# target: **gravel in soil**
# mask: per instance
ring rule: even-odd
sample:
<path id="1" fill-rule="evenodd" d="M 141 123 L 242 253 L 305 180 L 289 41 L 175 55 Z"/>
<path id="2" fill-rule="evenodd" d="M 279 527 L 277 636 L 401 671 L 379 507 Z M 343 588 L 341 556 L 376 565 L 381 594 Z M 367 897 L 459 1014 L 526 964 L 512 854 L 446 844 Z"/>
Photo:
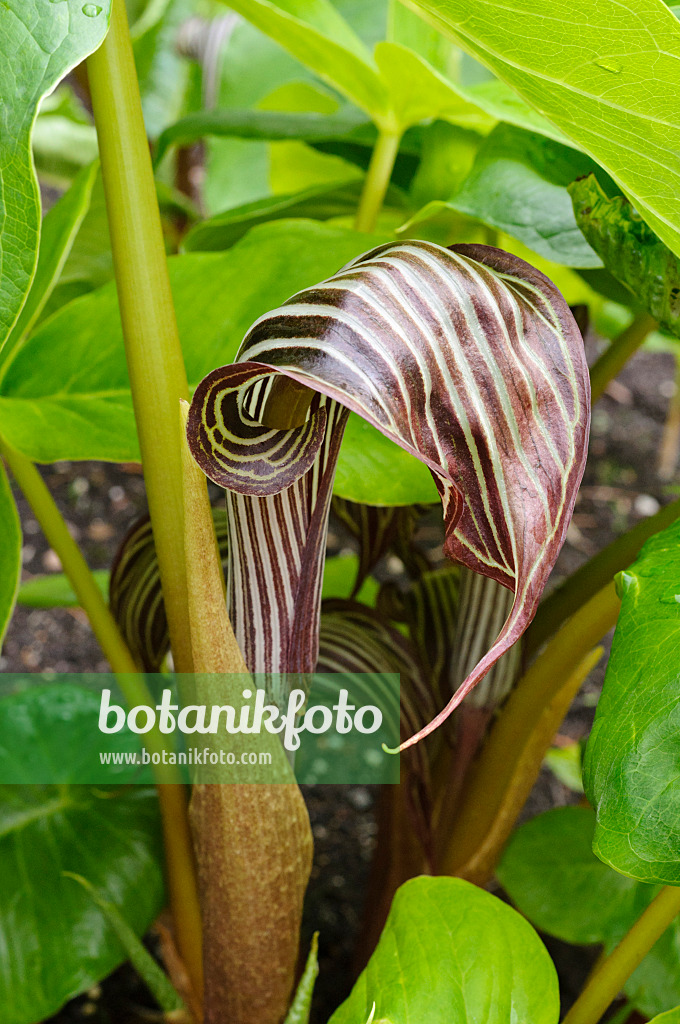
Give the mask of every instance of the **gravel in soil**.
<path id="1" fill-rule="evenodd" d="M 657 478 L 656 465 L 674 370 L 672 357 L 667 354 L 639 352 L 593 410 L 590 456 L 572 524 L 550 584 L 554 586 L 597 551 L 642 518 L 654 513 L 675 492 Z M 303 941 L 308 944 L 313 929 L 320 930 L 320 973 L 316 1002 L 315 1019 L 323 1022 L 349 991 L 352 981 L 352 953 L 365 902 L 371 895 L 366 889 L 376 830 L 374 812 L 375 793 L 368 787 L 332 787 L 308 788 L 306 795 L 315 839 L 315 859 L 307 905 Z M 43 468 L 44 477 L 92 568 L 108 568 L 118 544 L 133 521 L 145 511 L 144 485 L 138 467 L 80 463 L 61 463 Z M 0 661 L 1 671 L 107 671 L 107 667 L 80 609 L 41 610 L 18 607 L 8 632 Z M 73 1024 L 86 1020 L 99 1024 L 137 1024 L 148 1019 L 148 998 L 127 965 L 90 993 L 72 1002 L 53 1018 L 51 1024 Z M 17 496 L 24 529 L 23 561 L 25 578 L 59 570 L 58 557 L 49 549 L 25 500 Z M 565 739 L 579 739 L 588 734 L 604 672 L 604 660 L 590 675 L 560 731 Z M 557 964 L 565 1006 L 575 997 L 592 960 L 592 950 L 581 951 L 547 940 Z M 578 797 L 544 769 L 525 810 L 524 817 L 574 800 Z"/>

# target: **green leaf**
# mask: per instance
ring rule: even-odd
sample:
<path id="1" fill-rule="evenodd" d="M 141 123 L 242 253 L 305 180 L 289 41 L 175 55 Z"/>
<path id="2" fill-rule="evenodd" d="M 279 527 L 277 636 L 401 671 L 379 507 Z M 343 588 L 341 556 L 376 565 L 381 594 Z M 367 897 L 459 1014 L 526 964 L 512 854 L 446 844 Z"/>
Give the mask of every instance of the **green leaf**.
<path id="1" fill-rule="evenodd" d="M 308 1024 L 311 1011 L 312 998 L 315 982 L 319 972 L 318 959 L 318 933 L 314 933 L 312 940 L 305 968 L 299 983 L 292 1003 L 284 1024 Z"/>
<path id="2" fill-rule="evenodd" d="M 630 290 L 640 304 L 665 327 L 680 337 L 680 260 L 656 235 L 624 197 L 608 198 L 593 174 L 569 186 L 577 223 L 585 237 L 613 276 Z"/>
<path id="3" fill-rule="evenodd" d="M 70 459 L 139 460 L 139 456 L 114 282 L 73 301 L 44 322 L 8 364 L 0 388 L 0 430 L 10 443 L 36 461 Z M 332 273 L 359 253 L 385 240 L 383 236 L 366 235 L 309 221 L 279 222 L 256 227 L 234 247 L 223 253 L 193 253 L 169 258 L 169 269 L 190 384 L 196 385 L 209 369 L 234 357 L 244 333 L 256 318 L 300 289 Z M 92 339 L 97 338 L 96 356 L 92 347 Z"/>
<path id="4" fill-rule="evenodd" d="M 168 125 L 178 118 L 184 111 L 184 104 L 192 74 L 197 74 L 198 69 L 191 66 L 177 51 L 177 42 L 180 26 L 196 13 L 195 0 L 150 0 L 141 18 L 132 29 L 135 64 L 139 81 L 145 125 L 149 136 L 154 139 Z"/>
<path id="5" fill-rule="evenodd" d="M 452 208 L 508 233 L 545 258 L 559 263 L 577 267 L 600 267 L 602 262 L 583 236 L 576 222 L 570 197 L 566 187 L 578 177 L 592 171 L 596 167 L 589 157 L 547 138 L 507 125 L 499 125 L 481 146 L 470 174 L 449 203 Z"/>
<path id="6" fill-rule="evenodd" d="M 81 170 L 70 188 L 50 210 L 45 217 L 42 226 L 38 262 L 32 284 L 25 303 L 9 337 L 3 354 L 5 358 L 28 334 L 40 316 L 59 278 L 84 218 L 89 208 L 92 191 L 98 168 L 98 161 Z"/>
<path id="7" fill-rule="evenodd" d="M 569 139 L 553 124 L 525 102 L 506 82 L 493 78 L 467 87 L 466 96 L 489 115 L 499 121 L 508 123 L 545 136 L 559 143 L 574 146 L 574 141 Z"/>
<path id="8" fill-rule="evenodd" d="M 680 1007 L 677 1007 L 667 1012 L 656 1016 L 648 1024 L 680 1024 Z"/>
<path id="9" fill-rule="evenodd" d="M 31 144 L 36 168 L 40 182 L 61 190 L 69 188 L 78 172 L 98 158 L 98 149 L 96 131 L 89 115 L 68 86 L 64 85 L 43 100 L 33 128 Z"/>
<path id="10" fill-rule="evenodd" d="M 362 183 L 354 181 L 339 185 L 335 183 L 313 187 L 291 195 L 276 195 L 229 209 L 196 225 L 184 238 L 183 249 L 188 252 L 200 250 L 214 251 L 228 248 L 255 225 L 288 218 L 307 218 L 319 221 L 345 216 L 352 216 L 356 211 Z"/>
<path id="11" fill-rule="evenodd" d="M 453 36 L 460 45 L 488 67 L 586 153 L 593 157 L 613 178 L 664 242 L 680 255 L 680 221 L 676 199 L 680 191 L 680 165 L 676 156 L 680 148 L 680 25 L 671 11 L 658 0 L 636 0 L 635 5 L 619 4 L 612 0 L 580 0 L 552 9 L 548 18 L 544 6 L 533 0 L 521 0 L 509 6 L 497 0 L 480 4 L 475 0 L 405 0 L 409 6 L 421 10 L 426 18 Z"/>
<path id="12" fill-rule="evenodd" d="M 530 1021 L 534 1024 L 556 1024 L 560 1013 L 556 971 L 547 953 L 532 927 L 517 913 L 490 894 L 462 880 L 442 877 L 422 877 L 410 880 L 398 890 L 378 945 L 347 1001 L 333 1014 L 329 1024 L 358 1024 L 369 1020 L 399 1024 L 421 1021 L 436 1024 L 460 1024 L 477 1019 L 488 1024 L 507 1024 L 509 1020 Z"/>
<path id="13" fill-rule="evenodd" d="M 517 908 L 540 930 L 572 944 L 588 944 L 603 943 L 626 931 L 657 891 L 613 871 L 593 855 L 591 847 L 596 815 L 589 807 L 561 807 L 541 814 L 520 826 L 512 836 L 497 870 L 497 877 Z"/>
<path id="14" fill-rule="evenodd" d="M 22 583 L 18 590 L 17 603 L 24 606 L 39 608 L 68 607 L 77 607 L 80 603 L 67 577 L 60 573 L 54 573 L 33 578 Z M 108 570 L 95 570 L 92 574 L 104 597 L 108 599 L 108 590 L 109 574 Z"/>
<path id="15" fill-rule="evenodd" d="M 596 814 L 588 807 L 561 807 L 544 813 L 522 825 L 511 838 L 497 872 L 498 878 L 515 905 L 540 930 L 574 944 L 602 943 L 608 952 L 621 940 L 658 892 L 660 887 L 635 881 L 613 871 L 594 856 L 591 848 Z M 660 1013 L 680 1001 L 680 981 L 677 968 L 680 945 L 680 923 L 676 920 L 653 947 L 625 984 L 624 990 L 632 1004 L 647 1017 Z"/>
<path id="16" fill-rule="evenodd" d="M 550 769 L 555 777 L 565 786 L 573 792 L 583 793 L 582 770 L 582 747 L 580 742 L 575 741 L 563 747 L 554 746 L 547 753 L 544 759 L 544 765 Z"/>
<path id="17" fill-rule="evenodd" d="M 184 1004 L 161 968 L 148 951 L 115 905 L 104 897 L 85 877 L 72 872 L 64 872 L 64 876 L 73 880 L 83 887 L 95 904 L 101 911 L 110 925 L 127 957 L 156 1000 L 160 1008 L 166 1013 L 181 1009 Z"/>
<path id="18" fill-rule="evenodd" d="M 366 119 L 349 108 L 333 114 L 318 113 L 313 111 L 291 112 L 287 111 L 226 109 L 193 112 L 167 128 L 158 138 L 154 163 L 158 164 L 171 146 L 185 146 L 208 136 L 266 140 L 270 141 L 293 140 L 316 142 L 345 137 L 360 125 L 369 124 Z"/>
<path id="19" fill-rule="evenodd" d="M 352 594 L 359 567 L 358 555 L 350 554 L 327 558 L 325 562 L 322 593 L 322 598 L 326 599 L 333 598 L 348 599 Z M 378 582 L 372 577 L 367 577 L 356 595 L 356 601 L 374 607 L 379 587 Z"/>
<path id="20" fill-rule="evenodd" d="M 3 344 L 21 309 L 35 272 L 40 228 L 40 199 L 31 157 L 30 140 L 39 102 L 69 70 L 81 61 L 99 45 L 107 29 L 110 0 L 101 0 L 97 5 L 83 4 L 81 0 L 63 0 L 55 4 L 41 0 L 5 0 L 0 7 L 0 90 L 3 100 L 0 140 L 0 185 L 2 197 L 0 201 L 0 259 L 2 263 L 2 276 L 0 282 L 0 348 Z M 96 16 L 87 16 L 96 10 Z"/>
<path id="21" fill-rule="evenodd" d="M 388 110 L 387 98 L 384 86 L 365 47 L 328 0 L 290 0 L 276 4 L 267 0 L 229 0 L 229 6 L 266 34 L 270 36 L 308 68 L 375 119 L 387 116 Z"/>
<path id="22" fill-rule="evenodd" d="M 646 542 L 632 567 L 616 576 L 622 603 L 602 693 L 587 748 L 584 769 L 584 783 L 587 796 L 598 813 L 593 851 L 606 863 L 622 873 L 646 882 L 680 883 L 680 836 L 676 825 L 680 811 L 680 691 L 680 520 Z"/>
<path id="23" fill-rule="evenodd" d="M 383 506 L 397 506 L 418 503 L 434 503 L 439 500 L 437 490 L 429 469 L 412 455 L 396 445 L 358 415 L 352 413 L 348 420 L 339 456 L 334 483 L 334 492 L 341 497 L 364 504 L 374 504 L 379 500 Z"/>
<path id="24" fill-rule="evenodd" d="M 494 118 L 485 113 L 451 82 L 408 47 L 393 42 L 382 42 L 375 47 L 375 59 L 388 91 L 391 105 L 401 127 L 405 128 L 425 120 L 442 119 L 475 131 L 485 132 L 494 126 Z"/>
<path id="25" fill-rule="evenodd" d="M 9 482 L 1 458 L 0 461 L 0 647 L 13 611 L 21 575 L 21 558 L 22 538 L 21 525 Z"/>
<path id="26" fill-rule="evenodd" d="M 163 906 L 161 830 L 156 797 L 151 788 L 136 785 L 107 790 L 79 785 L 79 763 L 84 750 L 95 756 L 102 738 L 91 726 L 99 704 L 99 695 L 62 681 L 59 685 L 39 686 L 0 700 L 0 759 L 19 766 L 28 751 L 45 765 L 69 765 L 70 784 L 62 786 L 0 786 L 0 941 L 4 950 L 0 986 L 3 1024 L 29 1024 L 50 1017 L 69 999 L 101 980 L 126 958 L 120 943 L 89 896 L 62 875 L 65 870 L 86 875 L 99 892 L 115 905 L 137 935 L 142 935 Z"/>

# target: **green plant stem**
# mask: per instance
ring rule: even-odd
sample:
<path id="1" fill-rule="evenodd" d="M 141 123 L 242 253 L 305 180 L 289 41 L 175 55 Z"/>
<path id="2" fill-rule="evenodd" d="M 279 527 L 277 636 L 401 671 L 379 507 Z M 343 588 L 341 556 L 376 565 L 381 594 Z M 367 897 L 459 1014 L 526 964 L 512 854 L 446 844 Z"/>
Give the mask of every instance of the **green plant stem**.
<path id="1" fill-rule="evenodd" d="M 86 61 L 95 118 L 128 368 L 143 465 L 147 496 L 167 613 L 175 668 L 182 673 L 193 671 L 187 609 L 188 590 L 184 554 L 179 422 L 177 412 L 179 399 L 188 397 L 188 387 L 169 282 L 163 237 L 124 0 L 113 0 L 110 31 L 101 47 Z"/>
<path id="2" fill-rule="evenodd" d="M 179 400 L 189 395 L 168 275 L 162 229 L 124 0 L 113 0 L 110 28 L 103 45 L 86 61 L 99 147 L 126 356 L 143 465 L 147 495 L 176 670 L 186 673 L 193 669 L 188 608 L 188 589 L 184 542 L 180 424 L 177 411 Z M 185 797 L 181 787 L 160 787 L 159 791 L 165 833 L 167 872 L 177 945 L 198 1000 L 202 995 L 201 924 L 197 881 Z"/>
<path id="3" fill-rule="evenodd" d="M 593 974 L 578 999 L 564 1019 L 564 1024 L 596 1024 L 621 990 L 627 980 L 680 911 L 680 887 L 666 886 L 659 893 L 621 941 Z"/>
<path id="4" fill-rule="evenodd" d="M 630 325 L 615 339 L 593 365 L 590 372 L 592 402 L 595 403 L 602 395 L 608 383 L 618 375 L 628 360 L 642 344 L 650 332 L 656 328 L 657 322 L 650 314 L 643 312 L 637 314 Z"/>
<path id="5" fill-rule="evenodd" d="M 382 206 L 390 180 L 401 138 L 401 132 L 393 130 L 380 130 L 371 158 L 357 212 L 355 223 L 355 230 L 368 233 L 375 229 L 377 218 Z"/>
<path id="6" fill-rule="evenodd" d="M 535 742 L 536 736 L 542 736 L 546 747 L 568 708 L 570 701 L 562 701 L 562 695 L 570 693 L 570 680 L 582 681 L 581 672 L 593 649 L 616 622 L 620 605 L 613 581 L 582 606 L 552 639 L 518 682 L 492 729 L 469 778 L 454 830 L 442 863 L 444 873 L 460 875 L 481 884 L 492 874 L 513 824 L 521 810 L 525 798 L 529 763 L 537 776 L 542 758 L 535 755 L 541 744 Z"/>
<path id="7" fill-rule="evenodd" d="M 87 614 L 94 634 L 114 672 L 125 678 L 128 674 L 132 677 L 129 683 L 121 682 L 121 688 L 127 685 L 126 699 L 135 704 L 147 702 L 148 694 L 143 684 L 135 681 L 139 679 L 139 670 L 127 646 L 92 574 L 78 546 L 72 537 L 45 483 L 33 463 L 0 439 L 0 449 L 16 481 L 29 503 L 49 543 L 58 556 L 81 605 Z"/>

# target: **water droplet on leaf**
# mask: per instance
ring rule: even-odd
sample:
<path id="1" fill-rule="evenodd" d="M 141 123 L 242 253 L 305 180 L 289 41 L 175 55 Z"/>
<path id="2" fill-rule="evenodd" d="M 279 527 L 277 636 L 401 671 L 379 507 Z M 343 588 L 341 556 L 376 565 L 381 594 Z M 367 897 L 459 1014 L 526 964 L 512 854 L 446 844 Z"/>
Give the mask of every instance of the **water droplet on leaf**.
<path id="1" fill-rule="evenodd" d="M 597 66 L 612 73 L 620 73 L 622 69 L 621 63 L 613 59 L 599 59 L 594 61 Z"/>
<path id="2" fill-rule="evenodd" d="M 102 7 L 94 4 L 89 3 L 82 6 L 82 12 L 85 16 L 90 17 L 95 17 L 99 15 L 102 11 Z"/>

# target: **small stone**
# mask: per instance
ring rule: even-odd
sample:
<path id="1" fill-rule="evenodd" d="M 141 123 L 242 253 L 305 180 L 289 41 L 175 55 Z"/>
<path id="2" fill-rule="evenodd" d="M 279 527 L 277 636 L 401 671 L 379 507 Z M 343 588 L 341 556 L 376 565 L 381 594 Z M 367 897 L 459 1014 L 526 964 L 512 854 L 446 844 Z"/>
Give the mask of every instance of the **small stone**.
<path id="1" fill-rule="evenodd" d="M 645 494 L 639 494 L 635 499 L 633 505 L 634 511 L 639 515 L 645 517 L 649 517 L 657 513 L 660 508 L 660 504 L 657 499 L 651 495 Z"/>
<path id="2" fill-rule="evenodd" d="M 87 536 L 92 540 L 100 542 L 108 540 L 114 536 L 115 530 L 110 524 L 101 519 L 96 518 L 91 522 L 87 528 Z"/>
<path id="3" fill-rule="evenodd" d="M 42 556 L 42 564 L 45 569 L 51 572 L 59 572 L 62 568 L 61 562 L 56 552 L 52 549 L 48 549 Z"/>

